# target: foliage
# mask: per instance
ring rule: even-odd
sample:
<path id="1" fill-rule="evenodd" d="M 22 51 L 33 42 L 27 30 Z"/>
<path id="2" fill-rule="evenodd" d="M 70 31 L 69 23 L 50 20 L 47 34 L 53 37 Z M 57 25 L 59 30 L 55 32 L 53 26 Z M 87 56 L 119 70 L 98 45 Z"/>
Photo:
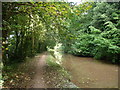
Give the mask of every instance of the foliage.
<path id="1" fill-rule="evenodd" d="M 59 65 L 63 64 L 62 63 L 62 57 L 63 55 L 62 56 L 63 52 L 62 44 L 60 43 L 56 43 L 56 44 L 53 49 L 51 49 L 48 47 L 47 46 L 49 54 L 53 56 L 54 57 L 54 61 L 53 62 L 58 64 Z M 51 60 L 51 62 L 52 62 L 52 61 Z"/>
<path id="2" fill-rule="evenodd" d="M 66 23 L 64 23 L 65 20 L 69 11 L 69 4 L 65 2 L 61 3 L 57 2 L 56 3 L 52 2 L 51 3 L 43 2 L 36 2 L 38 3 L 32 2 L 13 2 L 9 3 L 5 2 L 3 4 L 4 13 L 3 11 L 3 47 L 2 45 L 3 53 L 3 59 L 4 65 L 8 64 L 12 62 L 18 62 L 25 61 L 23 60 L 27 57 L 31 57 L 35 56 L 37 52 L 42 52 L 47 50 L 46 46 L 47 47 L 48 46 L 52 48 L 55 46 L 56 42 L 58 42 L 60 41 L 60 37 L 63 32 L 61 31 L 63 30 Z M 32 9 L 31 7 L 32 5 Z"/>
<path id="3" fill-rule="evenodd" d="M 46 61 L 48 65 L 48 66 L 56 68 L 61 66 L 55 62 L 55 58 L 53 56 L 49 55 L 46 60 Z"/>
<path id="4" fill-rule="evenodd" d="M 93 56 L 91 54 L 91 52 L 93 48 L 92 45 L 93 47 L 93 42 L 92 42 L 94 38 L 94 36 L 92 35 L 85 34 L 81 34 L 79 37 L 79 39 L 78 37 L 74 44 L 73 43 L 71 47 L 72 51 L 69 52 L 72 53 L 75 55 L 89 56 Z"/>
<path id="5" fill-rule="evenodd" d="M 76 35 L 74 40 L 75 41 L 71 43 L 71 48 L 67 51 L 70 53 L 75 55 L 84 56 L 91 56 L 97 59 L 101 59 L 110 61 L 111 62 L 116 63 L 120 62 L 119 58 L 120 52 L 120 46 L 119 48 L 120 41 L 119 43 L 120 34 L 119 21 L 120 20 L 119 18 L 120 16 L 118 8 L 115 7 L 115 5 L 119 5 L 116 3 L 94 3 L 93 8 L 92 8 L 88 10 L 87 14 L 83 14 L 80 18 L 79 16 L 79 21 L 73 22 L 76 23 L 80 22 L 78 26 L 79 29 L 76 31 L 74 31 L 75 35 Z"/>
<path id="6" fill-rule="evenodd" d="M 119 3 L 108 3 L 100 2 L 102 3 L 87 2 L 77 5 L 73 3 L 63 2 L 9 2 L 11 3 L 4 2 L 3 4 L 2 2 L 3 10 L 3 34 L 2 38 L 3 60 L 4 65 L 11 64 L 9 63 L 15 62 L 19 62 L 24 61 L 26 57 L 32 57 L 36 55 L 36 53 L 41 53 L 39 52 L 47 51 L 47 46 L 51 49 L 55 49 L 54 47 L 59 43 L 63 44 L 62 45 L 62 49 L 66 53 L 70 53 L 75 55 L 86 56 L 91 56 L 100 59 L 108 60 L 114 62 L 118 62 L 119 54 L 120 42 L 119 37 L 120 39 L 120 18 Z M 58 54 L 60 51 L 59 49 L 54 56 L 57 58 Z"/>
<path id="7" fill-rule="evenodd" d="M 2 72 L 3 64 L 4 63 L 0 62 L 0 87 L 1 89 L 4 81 L 2 77 Z"/>

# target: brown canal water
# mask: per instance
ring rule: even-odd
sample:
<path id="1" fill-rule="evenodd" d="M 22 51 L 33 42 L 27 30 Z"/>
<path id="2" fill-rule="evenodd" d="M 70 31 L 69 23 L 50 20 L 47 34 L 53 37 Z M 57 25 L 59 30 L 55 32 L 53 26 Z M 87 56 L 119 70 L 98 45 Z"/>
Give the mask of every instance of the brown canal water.
<path id="1" fill-rule="evenodd" d="M 71 55 L 64 55 L 63 66 L 69 73 L 71 76 L 71 82 L 72 82 L 77 86 L 81 88 L 118 88 L 118 66 L 116 65 L 105 63 L 102 62 L 94 59 L 93 58 L 83 57 L 79 57 Z"/>

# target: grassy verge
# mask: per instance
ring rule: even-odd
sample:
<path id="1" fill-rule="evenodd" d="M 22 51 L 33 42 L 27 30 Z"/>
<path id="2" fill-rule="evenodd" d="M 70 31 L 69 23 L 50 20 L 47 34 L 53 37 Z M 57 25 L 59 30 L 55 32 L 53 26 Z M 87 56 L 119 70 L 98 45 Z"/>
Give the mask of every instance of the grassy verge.
<path id="1" fill-rule="evenodd" d="M 75 86 L 71 81 L 70 83 L 70 78 L 71 78 L 69 74 L 63 67 L 56 63 L 55 62 L 54 58 L 55 60 L 55 58 L 50 55 L 49 54 L 46 60 L 47 64 L 47 65 L 45 69 L 46 72 L 45 73 L 46 76 L 44 77 L 46 80 L 46 82 L 49 87 L 56 88 L 77 88 L 76 84 Z"/>

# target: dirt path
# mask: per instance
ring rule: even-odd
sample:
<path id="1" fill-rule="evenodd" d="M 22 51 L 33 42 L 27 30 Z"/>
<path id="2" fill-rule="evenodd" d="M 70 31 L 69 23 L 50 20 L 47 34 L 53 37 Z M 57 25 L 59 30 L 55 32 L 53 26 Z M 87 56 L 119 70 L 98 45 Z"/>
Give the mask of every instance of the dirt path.
<path id="1" fill-rule="evenodd" d="M 48 53 L 41 53 L 43 54 L 39 54 L 32 58 L 27 58 L 26 61 L 20 64 L 17 64 L 8 71 L 4 72 L 4 77 L 8 77 L 5 81 L 3 87 L 6 88 L 64 88 L 62 87 L 70 88 L 77 87 L 74 84 L 68 81 L 68 76 L 65 72 L 62 67 L 56 66 L 55 67 L 47 65 L 46 60 L 49 56 L 50 55 L 45 55 Z"/>
<path id="2" fill-rule="evenodd" d="M 72 76 L 71 81 L 75 84 L 81 88 L 117 88 L 118 86 L 118 66 L 116 65 L 108 64 L 97 61 L 91 58 L 82 57 L 78 57 L 70 55 L 65 55 L 65 60 L 63 64 L 64 67 L 69 71 L 71 76 Z"/>
<path id="3" fill-rule="evenodd" d="M 44 54 L 45 55 L 38 56 L 38 57 L 35 63 L 36 63 L 35 74 L 29 86 L 27 87 L 36 88 L 47 88 L 47 86 L 45 82 L 43 77 L 44 75 L 43 76 L 44 68 L 46 65 L 46 64 L 45 60 L 47 56 Z"/>

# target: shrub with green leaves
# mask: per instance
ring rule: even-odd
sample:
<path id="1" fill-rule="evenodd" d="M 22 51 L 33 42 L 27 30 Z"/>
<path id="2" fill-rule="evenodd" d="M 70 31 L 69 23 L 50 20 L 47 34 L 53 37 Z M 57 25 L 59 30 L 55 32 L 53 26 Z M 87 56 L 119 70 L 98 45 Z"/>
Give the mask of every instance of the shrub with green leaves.
<path id="1" fill-rule="evenodd" d="M 84 34 L 86 33 L 82 34 L 78 37 L 80 38 L 77 38 L 76 42 L 74 44 L 73 43 L 71 47 L 72 51 L 70 49 L 69 53 L 73 53 L 75 55 L 88 56 L 93 56 L 92 53 L 91 53 L 94 47 L 91 47 L 94 45 L 92 41 L 94 40 L 94 35 Z"/>
<path id="2" fill-rule="evenodd" d="M 95 58 L 95 59 L 106 60 L 110 61 L 111 62 L 116 63 L 120 62 L 119 60 L 120 56 L 120 22 L 119 24 L 120 18 L 119 7 L 119 3 L 107 3 L 101 2 L 103 3 L 94 3 L 92 8 L 87 11 L 87 13 L 80 16 L 78 16 L 78 19 L 75 23 L 79 24 L 77 28 L 79 29 L 77 30 L 73 30 L 74 31 L 74 35 L 77 35 L 73 37 L 77 38 L 71 43 L 71 47 L 69 49 L 69 53 L 76 55 L 83 56 L 91 56 Z M 74 29 L 74 26 L 71 24 L 73 27 L 73 29 Z M 76 29 L 76 26 L 75 27 Z"/>
<path id="3" fill-rule="evenodd" d="M 105 38 L 102 37 L 102 35 L 90 34 L 86 34 L 84 33 L 80 35 L 75 42 L 75 43 L 72 44 L 71 47 L 72 50 L 69 50 L 69 53 L 80 56 L 91 56 L 95 58 L 96 59 L 107 60 L 114 63 L 118 63 L 119 62 L 120 48 L 119 46 L 113 44 L 115 43 L 112 43 L 112 40 Z"/>

